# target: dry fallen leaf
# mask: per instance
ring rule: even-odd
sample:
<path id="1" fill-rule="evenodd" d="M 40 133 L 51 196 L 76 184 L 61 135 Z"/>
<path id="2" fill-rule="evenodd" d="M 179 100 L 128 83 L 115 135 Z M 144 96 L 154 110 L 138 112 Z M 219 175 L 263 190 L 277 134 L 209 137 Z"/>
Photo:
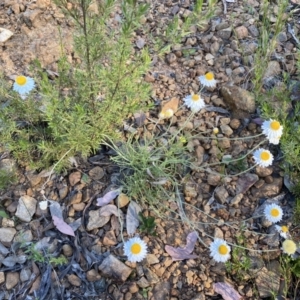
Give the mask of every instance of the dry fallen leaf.
<path id="1" fill-rule="evenodd" d="M 160 118 L 165 119 L 172 117 L 175 112 L 177 111 L 179 103 L 179 99 L 174 97 L 169 101 L 163 105 L 161 111 L 159 115 Z"/>
<path id="2" fill-rule="evenodd" d="M 194 247 L 198 237 L 198 235 L 196 231 L 189 233 L 187 237 L 187 242 L 185 247 L 183 248 L 179 247 L 175 248 L 166 244 L 165 249 L 170 256 L 171 256 L 173 261 L 177 261 L 180 260 L 197 258 L 198 256 L 190 253 L 194 250 Z"/>
<path id="3" fill-rule="evenodd" d="M 142 210 L 141 208 L 136 202 L 132 201 L 131 201 L 128 207 L 126 218 L 126 226 L 128 235 L 133 235 L 139 225 L 139 214 Z"/>
<path id="4" fill-rule="evenodd" d="M 52 217 L 55 216 L 60 219 L 63 219 L 62 209 L 59 203 L 54 201 L 52 201 L 50 200 L 51 205 L 49 206 L 51 215 Z"/>
<path id="5" fill-rule="evenodd" d="M 106 205 L 102 207 L 99 212 L 99 216 L 103 216 L 110 217 L 112 214 L 118 217 L 122 212 L 119 210 L 118 212 L 118 208 L 114 205 Z"/>
<path id="6" fill-rule="evenodd" d="M 229 284 L 225 282 L 223 282 L 213 283 L 214 291 L 222 296 L 224 300 L 239 300 L 242 298 L 236 290 Z"/>
<path id="7" fill-rule="evenodd" d="M 52 216 L 53 222 L 57 229 L 61 232 L 68 235 L 75 236 L 73 229 L 65 222 L 64 221 L 64 220 L 59 218 L 55 216 Z"/>
<path id="8" fill-rule="evenodd" d="M 114 190 L 107 193 L 102 197 L 98 198 L 97 199 L 97 206 L 102 206 L 106 205 L 116 198 L 120 193 L 121 192 L 119 188 L 118 190 Z"/>

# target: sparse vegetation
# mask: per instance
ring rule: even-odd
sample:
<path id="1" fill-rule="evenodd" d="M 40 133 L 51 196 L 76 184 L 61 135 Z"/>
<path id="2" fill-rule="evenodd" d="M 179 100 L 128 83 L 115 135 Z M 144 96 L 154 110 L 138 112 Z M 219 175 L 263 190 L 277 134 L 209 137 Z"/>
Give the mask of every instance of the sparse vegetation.
<path id="1" fill-rule="evenodd" d="M 25 254 L 27 254 L 29 259 L 34 261 L 35 262 L 45 264 L 43 263 L 54 265 L 52 266 L 57 266 L 64 265 L 68 263 L 68 259 L 63 255 L 61 255 L 57 257 L 55 257 L 49 253 L 48 253 L 46 249 L 44 249 L 41 251 L 36 249 L 36 244 L 34 243 L 27 244 L 23 243 L 21 247 L 25 249 Z"/>
<path id="2" fill-rule="evenodd" d="M 224 225 L 233 228 L 232 223 L 219 219 L 215 210 L 226 205 L 215 202 L 214 192 L 209 187 L 206 193 L 212 196 L 207 203 L 200 197 L 193 203 L 199 191 L 190 191 L 192 196 L 181 197 L 184 192 L 184 186 L 192 171 L 231 178 L 244 173 L 255 167 L 247 158 L 259 144 L 247 150 L 238 158 L 226 157 L 227 150 L 218 145 L 218 141 L 234 138 L 213 136 L 211 126 L 208 131 L 199 133 L 192 130 L 185 135 L 185 124 L 176 131 L 168 125 L 156 131 L 162 118 L 157 121 L 149 120 L 154 129 L 142 135 L 122 135 L 123 122 L 136 112 L 153 107 L 150 101 L 151 87 L 141 78 L 150 70 L 151 54 L 161 57 L 176 48 L 181 49 L 181 55 L 188 59 L 194 55 L 198 46 L 178 47 L 185 38 L 194 38 L 193 34 L 213 16 L 216 0 L 209 0 L 205 6 L 202 0 L 195 0 L 191 8 L 184 10 L 185 14 L 178 14 L 167 20 L 155 35 L 142 25 L 149 5 L 133 0 L 114 1 L 75 0 L 71 3 L 66 0 L 55 0 L 57 4 L 74 23 L 76 29 L 74 36 L 75 60 L 70 62 L 63 50 L 58 65 L 58 76 L 54 79 L 49 77 L 38 61 L 32 67 L 37 90 L 24 97 L 11 90 L 0 73 L 0 138 L 3 151 L 9 151 L 22 167 L 44 168 L 54 165 L 59 170 L 69 165 L 69 159 L 76 156 L 86 157 L 96 152 L 101 144 L 109 147 L 115 152 L 110 159 L 120 168 L 123 192 L 142 206 L 152 209 L 160 218 L 168 217 L 170 210 L 174 219 L 178 217 L 195 231 L 203 225 L 202 235 L 214 239 L 204 230 Z M 261 18 L 259 43 L 254 58 L 254 67 L 250 70 L 249 79 L 259 107 L 260 117 L 266 119 L 272 118 L 280 121 L 284 128 L 279 147 L 270 145 L 276 161 L 283 158 L 281 168 L 293 184 L 291 189 L 296 198 L 294 217 L 295 223 L 300 221 L 300 140 L 299 117 L 300 105 L 290 101 L 291 79 L 288 72 L 268 78 L 264 75 L 271 59 L 284 61 L 284 57 L 276 57 L 277 37 L 285 26 L 289 0 L 279 1 L 276 22 L 270 23 L 272 13 L 270 1 L 263 0 L 261 4 Z M 234 238 L 237 245 L 232 245 L 231 260 L 226 262 L 226 271 L 242 282 L 248 281 L 251 262 L 247 254 L 246 227 L 236 228 L 237 234 Z M 300 258 L 292 259 L 283 254 L 281 258 L 282 275 L 285 280 L 284 297 L 297 297 L 300 273 Z M 39 263 L 57 266 L 68 263 L 67 258 L 62 255 L 55 257 L 44 250 L 38 251 L 34 242 L 23 246 L 29 259 Z M 196 164 L 193 151 L 202 139 L 215 141 L 216 153 L 211 164 L 202 157 L 201 164 Z M 154 217 L 140 214 L 140 231 L 155 236 L 156 225 Z M 135 36 L 138 29 L 149 34 L 149 47 L 135 47 Z M 0 169 L 0 191 L 14 181 L 14 176 Z M 186 207 L 206 216 L 211 222 L 193 221 L 185 211 Z M 229 247 L 220 244 L 217 254 L 229 257 Z M 111 21 L 110 16 L 116 6 L 120 11 L 120 20 Z M 87 184 L 92 180 L 86 173 L 81 179 L 81 183 Z M 216 209 L 201 210 L 199 206 L 208 206 L 214 202 Z M 202 183 L 208 178 L 199 176 L 195 181 Z M 253 15 L 255 10 L 247 5 L 248 12 Z M 147 297 L 148 289 L 143 289 L 142 294 Z M 0 210 L 0 217 L 7 216 L 4 211 Z M 193 111 L 186 121 L 195 116 Z M 207 154 L 210 146 L 202 150 Z M 218 182 L 211 186 L 220 187 Z M 232 20 L 237 16 L 231 15 Z"/>

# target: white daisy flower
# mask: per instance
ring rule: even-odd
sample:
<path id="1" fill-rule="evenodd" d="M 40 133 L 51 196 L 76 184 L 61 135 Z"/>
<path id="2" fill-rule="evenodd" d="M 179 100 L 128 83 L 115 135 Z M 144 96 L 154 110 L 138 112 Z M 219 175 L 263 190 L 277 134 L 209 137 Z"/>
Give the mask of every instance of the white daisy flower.
<path id="1" fill-rule="evenodd" d="M 23 76 L 17 76 L 13 85 L 13 90 L 17 92 L 21 95 L 23 95 L 27 94 L 35 87 L 35 83 L 33 79 L 29 77 Z"/>
<path id="2" fill-rule="evenodd" d="M 280 140 L 280 136 L 279 138 L 269 138 L 269 143 L 276 145 L 278 145 Z"/>
<path id="3" fill-rule="evenodd" d="M 282 248 L 280 248 L 284 251 L 283 252 L 289 255 L 291 255 L 295 254 L 296 250 L 297 250 L 297 246 L 295 242 L 292 240 L 286 239 L 288 240 L 285 240 L 282 244 Z"/>
<path id="4" fill-rule="evenodd" d="M 282 208 L 276 204 L 274 203 L 267 205 L 264 210 L 264 214 L 266 218 L 269 222 L 276 223 L 280 221 L 281 221 L 283 214 Z"/>
<path id="5" fill-rule="evenodd" d="M 230 252 L 231 250 L 226 241 L 222 239 L 216 238 L 210 245 L 210 256 L 217 262 L 226 262 L 230 257 Z"/>
<path id="6" fill-rule="evenodd" d="M 208 87 L 215 87 L 217 83 L 217 82 L 214 78 L 214 74 L 211 72 L 209 72 L 204 75 L 198 77 L 199 80 L 202 85 Z"/>
<path id="7" fill-rule="evenodd" d="M 270 143 L 274 144 L 278 144 L 279 142 L 279 140 L 283 132 L 283 128 L 278 121 L 270 119 L 271 120 L 265 121 L 263 122 L 262 127 L 262 131 L 267 137 Z"/>
<path id="8" fill-rule="evenodd" d="M 287 239 L 288 235 L 288 227 L 284 225 L 281 226 L 275 225 L 276 230 L 279 232 L 280 236 L 286 239 Z"/>
<path id="9" fill-rule="evenodd" d="M 205 105 L 204 101 L 201 97 L 201 96 L 197 94 L 193 94 L 188 96 L 183 99 L 186 106 L 190 108 L 193 112 L 197 112 L 201 110 Z"/>
<path id="10" fill-rule="evenodd" d="M 147 246 L 145 242 L 138 237 L 134 237 L 125 242 L 123 247 L 124 253 L 128 258 L 128 261 L 133 262 L 139 262 L 143 260 L 146 257 L 147 253 Z"/>
<path id="11" fill-rule="evenodd" d="M 159 113 L 159 118 L 162 119 L 166 119 L 171 118 L 174 114 L 174 113 L 173 109 L 170 108 L 164 111 L 161 111 L 160 115 Z"/>
<path id="12" fill-rule="evenodd" d="M 260 148 L 255 151 L 254 151 L 253 155 L 255 163 L 261 167 L 267 167 L 271 165 L 273 161 L 273 156 L 269 150 L 265 150 L 265 149 Z"/>

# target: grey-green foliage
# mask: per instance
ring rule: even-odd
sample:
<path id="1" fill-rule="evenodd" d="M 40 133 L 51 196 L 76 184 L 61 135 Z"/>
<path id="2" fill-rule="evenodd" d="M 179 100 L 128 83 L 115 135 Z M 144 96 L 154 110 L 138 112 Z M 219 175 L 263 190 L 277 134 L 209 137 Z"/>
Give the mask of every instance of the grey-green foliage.
<path id="1" fill-rule="evenodd" d="M 116 145 L 112 143 L 107 144 L 117 153 L 111 158 L 121 169 L 123 175 L 123 188 L 127 195 L 135 199 L 142 204 L 147 203 L 151 208 L 157 212 L 161 212 L 166 209 L 164 201 L 170 199 L 187 173 L 191 163 L 191 159 L 188 153 L 187 147 L 181 142 L 177 135 L 170 136 L 164 134 L 159 137 L 152 137 L 139 141 L 134 141 L 130 139 L 125 143 L 121 145 Z"/>
<path id="2" fill-rule="evenodd" d="M 78 154 L 86 156 L 99 147 L 104 133 L 114 139 L 118 136 L 123 122 L 129 115 L 139 109 L 145 107 L 150 94 L 150 87 L 142 80 L 142 76 L 150 67 L 150 58 L 146 48 L 140 51 L 135 50 L 133 44 L 133 33 L 140 25 L 139 19 L 146 13 L 147 5 L 143 4 L 138 4 L 133 0 L 116 1 L 112 0 L 105 0 L 100 2 L 89 0 L 73 0 L 71 8 L 67 0 L 56 0 L 56 4 L 64 11 L 67 17 L 72 19 L 75 25 L 74 40 L 74 47 L 80 62 L 76 64 L 70 64 L 63 52 L 59 64 L 59 75 L 57 79 L 51 81 L 37 62 L 34 71 L 38 92 L 32 92 L 27 99 L 23 100 L 16 93 L 9 91 L 3 78 L 1 80 L 0 98 L 2 106 L 0 113 L 1 126 L 0 139 L 2 144 L 13 153 L 20 163 L 32 164 L 36 167 L 44 167 L 61 160 L 60 168 L 66 165 L 68 157 Z M 111 21 L 111 14 L 117 4 L 120 4 L 122 13 L 119 22 Z"/>

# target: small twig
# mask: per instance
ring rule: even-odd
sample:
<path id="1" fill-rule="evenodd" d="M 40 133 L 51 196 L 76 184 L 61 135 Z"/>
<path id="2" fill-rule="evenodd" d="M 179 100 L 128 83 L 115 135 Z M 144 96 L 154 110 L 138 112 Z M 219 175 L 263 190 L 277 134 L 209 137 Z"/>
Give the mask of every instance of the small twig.
<path id="1" fill-rule="evenodd" d="M 287 29 L 289 33 L 290 33 L 297 44 L 299 47 L 300 43 L 300 42 L 296 36 L 294 30 L 290 24 L 288 22 L 287 27 Z"/>
<path id="2" fill-rule="evenodd" d="M 227 14 L 227 7 L 226 0 L 222 0 L 224 8 L 223 11 L 224 14 Z"/>
<path id="3" fill-rule="evenodd" d="M 55 168 L 62 160 L 72 149 L 71 147 L 59 160 L 59 161 L 56 162 L 52 168 L 48 177 L 45 183 L 42 185 L 41 190 L 42 191 L 43 191 L 46 185 L 49 181 L 52 175 Z"/>

